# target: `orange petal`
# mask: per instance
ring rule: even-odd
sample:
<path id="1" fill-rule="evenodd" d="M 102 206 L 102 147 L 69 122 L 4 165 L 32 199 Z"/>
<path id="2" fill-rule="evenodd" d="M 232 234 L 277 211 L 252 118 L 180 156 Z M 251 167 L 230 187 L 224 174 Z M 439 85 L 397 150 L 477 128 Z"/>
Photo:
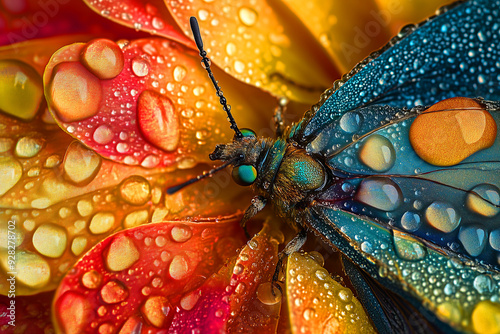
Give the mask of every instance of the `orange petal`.
<path id="1" fill-rule="evenodd" d="M 292 328 L 292 333 L 376 333 L 371 324 L 369 319 L 360 303 L 353 295 L 351 291 L 334 280 L 326 270 L 320 266 L 313 256 L 302 253 L 294 253 L 288 257 L 286 284 L 288 303 Z"/>
<path id="2" fill-rule="evenodd" d="M 159 333 L 171 325 L 174 315 L 183 307 L 194 301 L 185 299 L 195 291 L 206 278 L 221 267 L 227 256 L 234 256 L 237 248 L 243 243 L 244 237 L 238 223 L 240 217 L 235 218 L 195 223 L 184 221 L 147 225 L 121 232 L 101 242 L 82 258 L 75 267 L 61 282 L 54 301 L 55 326 L 66 333 L 78 333 L 111 332 L 129 333 L 135 329 L 139 328 L 150 333 Z"/>
<path id="3" fill-rule="evenodd" d="M 262 0 L 255 1 L 250 5 L 240 1 L 225 0 L 221 2 L 204 2 L 197 6 L 186 5 L 178 1 L 165 1 L 171 13 L 187 35 L 191 35 L 189 24 L 189 17 L 194 16 L 198 18 L 202 35 L 209 58 L 228 73 L 240 80 L 262 88 L 277 96 L 284 96 L 294 100 L 312 103 L 317 102 L 319 94 L 326 88 L 330 86 L 338 74 L 320 45 L 304 28 L 299 21 L 280 4 L 271 5 Z"/>
<path id="4" fill-rule="evenodd" d="M 147 168 L 162 166 L 176 166 L 180 168 L 191 168 L 199 161 L 208 161 L 208 155 L 216 144 L 226 141 L 231 136 L 228 123 L 209 80 L 200 64 L 198 55 L 189 49 L 163 39 L 145 39 L 131 42 L 119 41 L 119 45 L 107 40 L 92 40 L 88 44 L 79 43 L 66 46 L 55 53 L 44 74 L 45 92 L 50 108 L 61 127 L 105 158 L 130 165 L 140 165 Z M 255 108 L 257 103 L 271 112 L 272 100 L 269 96 L 261 98 L 262 94 L 255 94 L 255 99 L 247 99 L 252 90 L 236 90 L 244 85 L 232 85 L 228 78 L 228 98 L 233 97 L 235 116 L 246 114 L 252 125 L 262 123 L 262 119 L 247 111 Z M 106 52 L 124 61 L 110 63 L 103 60 Z M 99 79 L 105 74 L 107 79 Z M 245 117 L 241 123 L 245 124 Z"/>
<path id="5" fill-rule="evenodd" d="M 146 1 L 134 0 L 85 0 L 85 2 L 90 8 L 104 17 L 128 27 L 138 30 L 144 31 L 162 36 L 181 43 L 187 46 L 195 47 L 194 43 L 181 33 L 178 29 L 177 25 L 166 8 L 162 0 L 150 0 Z"/>
<path id="6" fill-rule="evenodd" d="M 316 1 L 284 0 L 285 3 L 309 30 L 317 41 L 322 45 L 342 73 L 349 71 L 354 65 L 365 57 L 371 52 L 380 47 L 392 37 L 388 32 L 388 24 L 392 21 L 393 13 L 378 11 L 374 1 L 361 0 L 347 1 Z"/>

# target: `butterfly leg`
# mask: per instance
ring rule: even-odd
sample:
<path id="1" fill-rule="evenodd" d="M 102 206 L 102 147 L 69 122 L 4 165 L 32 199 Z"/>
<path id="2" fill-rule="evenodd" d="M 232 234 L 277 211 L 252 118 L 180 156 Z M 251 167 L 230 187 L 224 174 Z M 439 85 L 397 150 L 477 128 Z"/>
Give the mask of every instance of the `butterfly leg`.
<path id="1" fill-rule="evenodd" d="M 278 260 L 275 271 L 273 276 L 272 283 L 273 287 L 275 287 L 282 293 L 281 285 L 277 284 L 279 279 L 279 275 L 283 267 L 283 260 L 288 256 L 293 253 L 298 251 L 305 243 L 307 239 L 307 232 L 303 227 L 298 233 L 285 247 L 278 255 Z M 274 288 L 273 293 L 274 295 Z"/>
<path id="2" fill-rule="evenodd" d="M 251 237 L 248 232 L 246 226 L 247 221 L 254 216 L 265 207 L 267 201 L 264 197 L 260 196 L 255 196 L 251 201 L 251 205 L 247 208 L 241 221 L 240 220 L 240 225 L 244 230 L 245 234 L 248 239 Z"/>
<path id="3" fill-rule="evenodd" d="M 273 116 L 275 126 L 276 136 L 279 137 L 283 134 L 285 127 L 284 112 L 285 114 L 288 102 L 288 99 L 284 98 L 280 98 L 278 102 L 278 106 L 275 108 L 274 113 L 274 118 Z"/>

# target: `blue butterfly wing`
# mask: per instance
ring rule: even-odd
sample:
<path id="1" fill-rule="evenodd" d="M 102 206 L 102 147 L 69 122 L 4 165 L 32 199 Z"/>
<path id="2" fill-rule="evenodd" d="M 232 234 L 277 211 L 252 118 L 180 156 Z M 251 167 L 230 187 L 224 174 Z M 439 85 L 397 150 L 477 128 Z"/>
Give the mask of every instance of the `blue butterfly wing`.
<path id="1" fill-rule="evenodd" d="M 361 67 L 319 105 L 314 107 L 291 133 L 291 138 L 329 167 L 333 181 L 319 193 L 306 211 L 306 225 L 328 243 L 337 248 L 384 287 L 388 287 L 427 312 L 427 318 L 444 330 L 473 331 L 490 319 L 500 315 L 500 304 L 497 297 L 500 293 L 500 217 L 500 142 L 497 129 L 500 120 L 500 86 L 500 49 L 497 44 L 500 36 L 500 1 L 475 0 L 458 4 L 399 39 Z M 445 167 L 428 162 L 415 152 L 409 133 L 412 125 L 425 108 L 418 105 L 429 105 L 453 96 L 482 97 L 493 101 L 476 100 L 491 118 L 495 129 L 493 141 L 488 147 Z M 384 159 L 377 161 L 377 149 L 362 153 L 366 146 L 378 148 Z M 479 205 L 469 204 L 474 195 Z M 437 117 L 449 110 L 437 110 Z"/>

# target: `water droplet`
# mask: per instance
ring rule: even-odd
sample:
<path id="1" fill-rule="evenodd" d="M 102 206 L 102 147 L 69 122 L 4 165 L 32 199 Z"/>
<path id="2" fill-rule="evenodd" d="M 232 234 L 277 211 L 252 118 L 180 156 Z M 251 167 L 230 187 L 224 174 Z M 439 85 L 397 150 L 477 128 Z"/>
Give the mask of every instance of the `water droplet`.
<path id="1" fill-rule="evenodd" d="M 36 254 L 26 251 L 20 251 L 22 250 L 16 252 L 16 271 L 17 273 L 16 278 L 18 282 L 27 286 L 31 288 L 41 288 L 47 285 L 50 279 L 51 275 L 50 267 L 48 263 L 40 256 Z"/>
<path id="2" fill-rule="evenodd" d="M 192 236 L 192 231 L 190 227 L 189 226 L 181 225 L 177 225 L 179 226 L 174 226 L 171 231 L 171 236 L 174 241 L 181 243 L 188 241 Z"/>
<path id="3" fill-rule="evenodd" d="M 136 57 L 131 61 L 132 71 L 136 76 L 140 77 L 144 77 L 148 75 L 150 66 L 149 62 L 145 59 L 140 57 Z"/>
<path id="4" fill-rule="evenodd" d="M 241 22 L 242 23 L 247 26 L 252 26 L 256 23 L 258 16 L 257 12 L 253 9 L 248 7 L 241 7 L 238 12 L 238 15 Z"/>
<path id="5" fill-rule="evenodd" d="M 29 158 L 33 157 L 40 152 L 43 145 L 43 139 L 27 136 L 19 139 L 16 144 L 15 151 L 16 155 L 21 158 Z"/>
<path id="6" fill-rule="evenodd" d="M 170 264 L 169 269 L 169 273 L 172 278 L 176 280 L 181 280 L 189 276 L 191 269 L 189 265 L 188 260 L 182 255 L 175 255 Z"/>
<path id="7" fill-rule="evenodd" d="M 339 298 L 343 301 L 345 302 L 349 302 L 352 298 L 352 292 L 350 290 L 346 289 L 341 289 L 338 294 Z"/>
<path id="8" fill-rule="evenodd" d="M 59 118 L 65 122 L 73 122 L 85 119 L 94 116 L 99 111 L 103 94 L 100 80 L 83 66 L 77 62 L 66 62 L 56 65 L 53 69 L 51 79 L 48 84 L 48 96 L 49 104 Z"/>
<path id="9" fill-rule="evenodd" d="M 358 112 L 352 111 L 344 114 L 341 118 L 339 122 L 340 128 L 344 131 L 348 133 L 354 133 L 358 131 L 360 127 L 362 119 L 361 115 Z"/>
<path id="10" fill-rule="evenodd" d="M 398 185 L 388 178 L 376 177 L 368 177 L 362 181 L 356 194 L 355 199 L 361 202 L 378 209 L 386 211 L 392 211 L 398 208 L 402 201 L 402 194 Z"/>
<path id="11" fill-rule="evenodd" d="M 483 294 L 492 293 L 494 290 L 494 284 L 492 278 L 488 275 L 478 275 L 474 280 L 473 284 L 474 288 L 480 293 Z"/>
<path id="12" fill-rule="evenodd" d="M 175 67 L 173 71 L 173 77 L 176 82 L 181 82 L 185 77 L 187 73 L 187 69 L 183 66 L 181 65 L 179 65 Z"/>
<path id="13" fill-rule="evenodd" d="M 103 80 L 108 79 L 112 79 L 120 74 L 124 65 L 124 58 L 123 53 L 119 46 L 113 41 L 106 39 L 96 39 L 87 43 L 83 49 L 81 55 L 81 61 L 86 68 L 91 71 L 94 75 Z"/>
<path id="14" fill-rule="evenodd" d="M 159 30 L 163 29 L 165 25 L 163 20 L 161 18 L 157 17 L 153 17 L 152 22 L 152 24 L 151 22 L 153 28 Z"/>
<path id="15" fill-rule="evenodd" d="M 21 178 L 23 170 L 22 171 L 22 166 L 18 161 L 11 157 L 0 157 L 0 169 L 3 173 L 0 173 L 0 196 L 8 192 L 11 188 L 15 186 Z"/>
<path id="16" fill-rule="evenodd" d="M 245 65 L 242 61 L 238 60 L 235 60 L 234 63 L 234 68 L 237 73 L 243 73 L 244 69 L 245 69 Z"/>
<path id="17" fill-rule="evenodd" d="M 8 114 L 22 119 L 27 121 L 33 119 L 38 111 L 43 97 L 43 86 L 42 79 L 35 69 L 23 62 L 15 60 L 0 60 L 0 72 L 2 75 L 0 78 L 0 110 Z"/>
<path id="18" fill-rule="evenodd" d="M 87 240 L 86 238 L 82 236 L 78 236 L 73 239 L 71 246 L 71 250 L 73 254 L 77 256 L 81 254 L 85 249 L 87 245 Z"/>
<path id="19" fill-rule="evenodd" d="M 113 240 L 109 246 L 108 254 L 105 259 L 105 262 L 108 269 L 112 271 L 120 271 L 128 269 L 136 262 L 140 259 L 140 255 L 139 251 L 131 238 L 123 235 L 117 235 Z"/>
<path id="20" fill-rule="evenodd" d="M 94 234 L 100 234 L 105 233 L 111 230 L 114 226 L 115 222 L 115 218 L 113 214 L 109 212 L 100 212 L 96 214 L 95 214 L 91 220 L 89 227 L 90 232 Z"/>
<path id="21" fill-rule="evenodd" d="M 236 52 L 237 49 L 235 44 L 231 42 L 228 42 L 226 45 L 226 52 L 228 56 L 234 56 Z"/>
<path id="22" fill-rule="evenodd" d="M 99 144 L 106 144 L 112 141 L 114 134 L 111 129 L 106 125 L 102 125 L 98 127 L 97 127 L 95 131 L 94 130 L 93 139 Z"/>
<path id="23" fill-rule="evenodd" d="M 139 96 L 138 103 L 138 116 L 140 129 L 149 142 L 161 149 L 168 151 L 172 151 L 176 149 L 178 144 L 180 135 L 178 118 L 171 100 L 153 91 L 146 90 Z"/>
<path id="24" fill-rule="evenodd" d="M 194 307 L 198 301 L 201 295 L 201 291 L 200 290 L 196 290 L 188 294 L 181 299 L 180 304 L 181 308 L 187 311 L 188 311 L 194 308 Z"/>
<path id="25" fill-rule="evenodd" d="M 145 204 L 149 199 L 151 195 L 151 187 L 149 183 L 146 179 L 141 176 L 132 176 L 122 181 L 119 187 L 120 196 L 126 203 L 139 206 Z"/>
<path id="26" fill-rule="evenodd" d="M 478 256 L 483 250 L 486 244 L 487 238 L 487 233 L 485 229 L 481 227 L 476 225 L 471 225 L 473 226 L 461 227 L 459 231 L 458 238 L 464 247 L 467 252 L 472 256 Z"/>
<path id="27" fill-rule="evenodd" d="M 146 223 L 148 220 L 149 215 L 148 210 L 138 210 L 140 211 L 135 211 L 128 214 L 125 218 L 123 224 L 125 228 L 131 228 Z"/>
<path id="28" fill-rule="evenodd" d="M 421 219 L 419 215 L 413 212 L 409 211 L 406 211 L 401 218 L 401 224 L 404 229 L 408 231 L 413 232 L 419 229 L 421 225 Z"/>
<path id="29" fill-rule="evenodd" d="M 456 229 L 460 223 L 461 218 L 456 211 L 450 204 L 443 202 L 435 201 L 426 209 L 425 213 L 425 217 L 428 222 L 434 227 L 439 230 L 443 232 L 448 233 Z"/>
<path id="30" fill-rule="evenodd" d="M 367 166 L 375 171 L 379 172 L 383 172 L 387 171 L 392 168 L 395 162 L 396 158 L 396 154 L 394 148 L 392 144 L 387 138 L 377 134 L 375 134 L 368 137 L 364 142 L 359 152 L 359 157 L 361 162 Z"/>
<path id="31" fill-rule="evenodd" d="M 410 235 L 397 230 L 393 230 L 394 235 L 393 236 L 394 243 L 396 254 L 402 259 L 410 261 L 415 261 L 423 259 L 426 255 L 426 250 L 424 246 Z"/>
<path id="32" fill-rule="evenodd" d="M 65 175 L 69 181 L 77 185 L 83 185 L 92 181 L 100 169 L 101 161 L 101 157 L 93 151 L 87 148 L 82 144 L 74 140 L 69 146 L 64 157 L 63 166 Z"/>
<path id="33" fill-rule="evenodd" d="M 108 282 L 104 285 L 100 291 L 100 294 L 103 301 L 108 304 L 112 304 L 121 302 L 127 299 L 129 294 L 128 290 L 124 284 L 116 280 L 113 280 Z"/>
<path id="34" fill-rule="evenodd" d="M 492 217 L 496 215 L 500 212 L 500 190 L 496 186 L 489 184 L 480 184 L 471 189 L 469 193 L 467 194 L 466 203 L 468 209 L 476 213 L 486 217 Z"/>
<path id="35" fill-rule="evenodd" d="M 48 257 L 55 258 L 61 257 L 66 249 L 67 243 L 67 237 L 66 230 L 58 225 L 52 224 L 44 224 L 39 226 L 33 235 L 32 242 L 34 247 L 39 253 Z"/>
<path id="36" fill-rule="evenodd" d="M 91 270 L 86 272 L 82 275 L 81 281 L 83 286 L 89 289 L 97 289 L 101 285 L 102 279 L 102 275 L 98 272 L 95 270 Z"/>

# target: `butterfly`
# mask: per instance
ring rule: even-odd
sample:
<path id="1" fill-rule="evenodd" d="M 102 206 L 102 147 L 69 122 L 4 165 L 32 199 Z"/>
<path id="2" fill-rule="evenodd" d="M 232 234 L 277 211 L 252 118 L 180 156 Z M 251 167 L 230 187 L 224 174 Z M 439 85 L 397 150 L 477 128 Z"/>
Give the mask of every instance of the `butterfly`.
<path id="1" fill-rule="evenodd" d="M 447 331 L 499 332 L 500 325 L 495 319 L 500 316 L 499 290 L 500 276 L 500 144 L 498 133 L 500 97 L 499 1 L 474 0 L 457 2 L 441 9 L 435 16 L 417 25 L 407 26 L 383 48 L 373 53 L 322 95 L 319 103 L 313 106 L 298 123 L 277 128 L 278 139 L 257 137 L 252 130 L 238 128 L 226 100 L 211 72 L 195 18 L 190 21 L 200 54 L 235 133 L 233 141 L 216 147 L 210 158 L 224 162 L 221 166 L 195 179 L 168 190 L 172 193 L 189 184 L 230 166 L 234 181 L 240 185 L 251 186 L 256 195 L 245 213 L 241 226 L 271 202 L 276 213 L 298 232 L 282 252 L 280 259 L 300 249 L 311 232 L 330 246 L 341 251 L 345 268 L 379 332 L 412 332 L 426 327 L 420 321 L 430 321 L 432 330 Z M 278 108 L 277 119 L 281 119 L 282 108 Z M 422 316 L 412 316 L 416 309 Z"/>

